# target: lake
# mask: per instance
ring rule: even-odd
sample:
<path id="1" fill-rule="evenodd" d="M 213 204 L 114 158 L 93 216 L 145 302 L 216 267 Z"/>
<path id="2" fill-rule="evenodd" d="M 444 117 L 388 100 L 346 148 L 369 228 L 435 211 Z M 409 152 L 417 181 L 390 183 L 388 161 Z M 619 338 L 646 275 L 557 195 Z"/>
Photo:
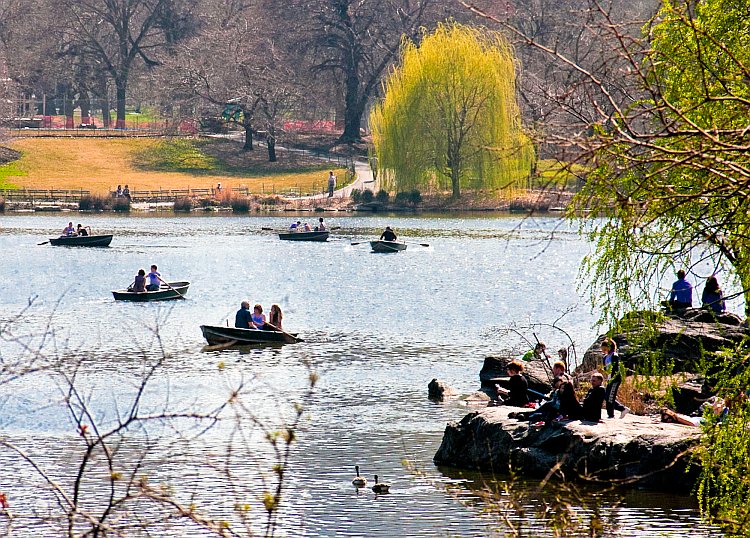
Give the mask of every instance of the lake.
<path id="1" fill-rule="evenodd" d="M 325 215 L 328 226 L 338 227 L 327 243 L 286 242 L 262 228 L 284 229 L 298 216 L 97 216 L 62 213 L 55 215 L 7 215 L 0 217 L 1 322 L 6 325 L 0 354 L 6 363 L 24 355 L 21 347 L 39 349 L 65 366 L 77 363 L 76 380 L 84 399 L 102 423 L 112 422 L 133 395 L 147 365 L 164 359 L 143 397 L 143 406 L 155 409 L 210 409 L 221 404 L 240 382 L 252 387 L 244 401 L 248 412 L 268 423 L 293 414 L 288 403 L 304 397 L 303 426 L 291 453 L 278 534 L 292 536 L 485 536 L 503 527 L 483 512 L 484 503 L 475 490 L 478 476 L 435 467 L 432 460 L 447 422 L 462 418 L 468 409 L 457 403 L 436 404 L 427 400 L 427 382 L 438 377 L 465 394 L 479 388 L 478 376 L 485 354 L 522 351 L 537 335 L 552 350 L 574 343 L 579 358 L 596 337 L 597 314 L 575 285 L 580 262 L 591 246 L 559 218 L 521 218 L 511 215 Z M 59 377 L 37 372 L 17 379 L 0 379 L 3 438 L 23 448 L 64 485 L 70 484 L 68 464 L 81 454 L 82 442 L 64 405 L 66 383 Z M 210 462 L 220 458 L 236 429 L 221 423 L 195 440 L 156 426 L 122 445 L 123 459 L 135 460 L 146 439 L 157 442 L 144 468 L 182 494 L 192 493 L 211 514 L 223 514 L 237 494 L 218 478 Z M 618 493 L 590 491 L 600 501 L 608 524 L 618 536 L 717 536 L 719 531 L 700 522 L 694 501 L 682 492 L 670 494 L 631 490 Z M 199 325 L 233 323 L 240 301 L 282 306 L 285 330 L 300 333 L 306 342 L 280 347 L 206 351 Z M 14 536 L 39 536 L 49 523 L 40 515 L 52 505 L 52 496 L 17 453 L 0 449 L 0 492 L 7 492 L 18 515 Z M 191 285 L 185 301 L 137 304 L 114 301 L 110 291 L 127 287 L 140 267 L 147 271 L 153 262 L 166 280 L 189 280 Z M 268 443 L 257 433 L 244 441 L 249 451 L 239 468 L 245 476 L 243 498 L 255 504 L 271 472 Z M 92 249 L 37 245 L 58 234 L 69 220 L 92 226 L 95 232 L 116 234 L 110 248 Z M 366 242 L 389 224 L 410 247 L 399 254 L 372 254 Z M 371 482 L 374 473 L 391 484 L 392 493 L 384 497 L 350 485 L 356 464 Z M 529 515 L 540 504 L 535 482 L 518 484 Z M 528 536 L 551 535 L 543 520 L 528 515 Z M 210 535 L 195 527 L 174 524 L 168 534 L 191 536 Z M 312 396 L 305 397 L 309 368 L 320 376 Z M 302 214 L 300 220 L 317 221 L 318 214 Z"/>

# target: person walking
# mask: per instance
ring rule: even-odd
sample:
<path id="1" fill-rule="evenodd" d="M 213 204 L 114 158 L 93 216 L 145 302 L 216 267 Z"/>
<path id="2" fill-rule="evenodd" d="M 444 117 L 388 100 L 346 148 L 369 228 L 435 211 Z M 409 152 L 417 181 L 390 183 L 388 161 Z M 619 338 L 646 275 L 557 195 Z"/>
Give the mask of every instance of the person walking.
<path id="1" fill-rule="evenodd" d="M 329 173 L 328 182 L 328 197 L 333 197 L 334 192 L 336 185 L 336 177 L 332 169 Z"/>

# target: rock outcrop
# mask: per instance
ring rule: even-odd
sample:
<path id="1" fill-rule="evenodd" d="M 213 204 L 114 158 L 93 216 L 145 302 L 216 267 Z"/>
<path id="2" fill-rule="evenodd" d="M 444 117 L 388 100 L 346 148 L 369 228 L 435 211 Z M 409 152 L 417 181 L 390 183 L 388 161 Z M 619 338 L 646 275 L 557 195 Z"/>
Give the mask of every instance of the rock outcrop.
<path id="1" fill-rule="evenodd" d="M 490 356 L 486 356 L 480 374 L 481 390 L 495 397 L 495 391 L 494 387 L 496 383 L 508 389 L 508 382 L 507 365 L 514 360 L 512 357 Z M 524 374 L 528 383 L 529 389 L 538 393 L 547 394 L 551 389 L 551 384 L 552 376 L 550 366 L 546 366 L 539 361 L 524 362 Z"/>
<path id="2" fill-rule="evenodd" d="M 544 477 L 559 464 L 559 472 L 568 480 L 586 477 L 587 480 L 616 481 L 632 481 L 643 487 L 689 491 L 701 470 L 689 458 L 689 449 L 697 444 L 701 433 L 699 428 L 656 422 L 651 418 L 630 415 L 622 419 L 606 419 L 597 423 L 574 421 L 563 421 L 539 428 L 530 427 L 527 422 L 508 418 L 508 413 L 520 409 L 509 407 L 495 407 L 469 413 L 460 422 L 447 425 L 441 446 L 434 457 L 434 463 L 441 465 L 506 472 L 511 469 L 527 476 Z"/>
<path id="3" fill-rule="evenodd" d="M 655 352 L 663 356 L 663 362 L 673 362 L 675 372 L 694 371 L 695 366 L 711 360 L 710 355 L 723 348 L 730 347 L 749 335 L 747 328 L 742 326 L 738 317 L 733 314 L 724 314 L 716 316 L 702 309 L 687 309 L 679 315 L 673 315 L 659 321 L 652 322 L 659 315 L 653 312 L 632 312 L 627 315 L 626 325 L 630 327 L 627 332 L 617 333 L 613 337 L 624 365 L 630 369 L 647 361 Z M 600 345 L 605 336 L 601 335 L 585 353 L 578 371 L 588 371 L 594 369 L 602 360 Z"/>
<path id="4" fill-rule="evenodd" d="M 443 381 L 433 378 L 428 385 L 428 398 L 437 401 L 442 401 L 457 396 L 457 391 L 449 385 Z"/>

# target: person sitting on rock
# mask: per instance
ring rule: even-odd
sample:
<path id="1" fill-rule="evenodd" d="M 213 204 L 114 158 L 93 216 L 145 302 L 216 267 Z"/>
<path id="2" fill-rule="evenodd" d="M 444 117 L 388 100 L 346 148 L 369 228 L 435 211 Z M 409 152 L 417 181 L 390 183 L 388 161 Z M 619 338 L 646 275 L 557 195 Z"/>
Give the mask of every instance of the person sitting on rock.
<path id="1" fill-rule="evenodd" d="M 503 405 L 519 407 L 524 407 L 529 403 L 528 392 L 528 382 L 522 374 L 524 369 L 524 365 L 518 361 L 514 360 L 507 365 L 507 372 L 510 377 L 508 382 L 509 386 L 509 391 L 508 396 L 501 400 L 497 405 Z"/>
<path id="2" fill-rule="evenodd" d="M 669 306 L 673 309 L 684 309 L 692 307 L 692 292 L 693 294 L 692 284 L 685 279 L 686 274 L 684 270 L 680 269 L 676 274 L 678 280 L 673 283 L 670 293 Z"/>
<path id="3" fill-rule="evenodd" d="M 722 290 L 720 288 L 717 278 L 713 275 L 708 277 L 702 295 L 702 306 L 711 310 L 716 314 L 720 314 L 726 311 L 725 301 Z"/>
<path id="4" fill-rule="evenodd" d="M 526 352 L 520 359 L 525 362 L 530 362 L 533 360 L 540 360 L 543 355 L 546 359 L 550 358 L 546 351 L 546 345 L 542 342 L 538 342 L 533 349 Z"/>
<path id="5" fill-rule="evenodd" d="M 601 418 L 602 403 L 604 403 L 606 393 L 603 387 L 603 375 L 599 372 L 595 372 L 590 376 L 591 387 L 582 402 L 579 416 L 581 420 L 595 422 L 599 422 Z"/>

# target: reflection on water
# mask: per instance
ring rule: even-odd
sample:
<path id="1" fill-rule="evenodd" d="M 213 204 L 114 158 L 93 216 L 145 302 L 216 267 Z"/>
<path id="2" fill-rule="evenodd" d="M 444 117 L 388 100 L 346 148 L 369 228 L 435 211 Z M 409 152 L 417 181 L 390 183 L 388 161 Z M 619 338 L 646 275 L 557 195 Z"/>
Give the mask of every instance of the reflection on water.
<path id="1" fill-rule="evenodd" d="M 330 226 L 339 226 L 328 243 L 286 243 L 261 227 L 284 229 L 293 217 L 105 217 L 87 215 L 73 218 L 116 236 L 108 249 L 76 249 L 36 245 L 59 231 L 68 217 L 3 217 L 0 247 L 3 251 L 0 322 L 12 319 L 36 296 L 33 305 L 12 330 L 26 345 L 39 346 L 46 327 L 55 329 L 43 344 L 66 361 L 83 360 L 81 375 L 103 417 L 113 417 L 149 361 L 166 353 L 163 371 L 146 395 L 143 406 L 183 408 L 196 405 L 208 409 L 222 401 L 239 381 L 252 383 L 252 411 L 269 419 L 305 391 L 309 363 L 321 378 L 306 411 L 308 419 L 292 457 L 281 521 L 283 532 L 291 536 L 473 536 L 489 534 L 496 525 L 481 514 L 482 504 L 472 489 L 477 477 L 469 475 L 457 494 L 466 502 L 404 469 L 404 458 L 437 481 L 465 480 L 453 471 L 435 469 L 432 460 L 447 421 L 461 419 L 467 408 L 454 404 L 435 405 L 426 399 L 426 385 L 433 377 L 443 379 L 463 393 L 476 389 L 483 356 L 510 346 L 496 329 L 530 322 L 551 324 L 567 312 L 559 322 L 583 350 L 593 339 L 596 314 L 574 290 L 579 263 L 590 248 L 561 219 L 520 219 L 483 215 L 471 218 L 408 216 L 327 217 Z M 61 401 L 60 383 L 43 376 L 33 376 L 2 387 L 3 433 L 17 440 L 52 466 L 77 440 Z M 685 497 L 629 491 L 620 504 L 618 495 L 601 496 L 620 535 L 710 536 L 712 529 L 699 525 L 695 506 Z M 265 305 L 281 304 L 286 330 L 300 333 L 305 343 L 276 347 L 247 347 L 207 352 L 198 325 L 231 323 L 242 299 Z M 214 476 L 203 475 L 187 463 L 224 451 L 230 430 L 220 425 L 197 446 L 169 447 L 181 455 L 153 464 L 154 475 L 179 481 L 181 489 L 199 494 L 218 514 L 230 510 Z M 171 303 L 115 303 L 110 292 L 128 285 L 138 269 L 156 263 L 165 280 L 190 280 L 189 300 Z M 387 223 L 410 245 L 406 251 L 392 256 L 371 255 L 366 244 L 351 246 L 377 235 Z M 351 485 L 355 464 L 370 481 L 375 473 L 392 485 L 392 493 L 383 497 Z M 0 491 L 14 488 L 13 475 L 32 480 L 30 471 L 1 451 L 0 465 L 13 472 L 0 474 Z M 553 348 L 565 342 L 560 332 L 538 333 Z M 246 462 L 247 477 L 255 476 L 264 463 L 252 458 Z M 249 477 L 247 494 L 257 498 L 262 488 Z M 534 513 L 536 483 L 529 483 L 529 513 Z M 545 534 L 543 522 L 531 522 L 530 535 Z M 43 506 L 42 498 L 26 491 L 25 500 Z M 19 352 L 3 343 L 2 357 Z M 263 441 L 256 439 L 254 445 L 262 457 Z"/>

